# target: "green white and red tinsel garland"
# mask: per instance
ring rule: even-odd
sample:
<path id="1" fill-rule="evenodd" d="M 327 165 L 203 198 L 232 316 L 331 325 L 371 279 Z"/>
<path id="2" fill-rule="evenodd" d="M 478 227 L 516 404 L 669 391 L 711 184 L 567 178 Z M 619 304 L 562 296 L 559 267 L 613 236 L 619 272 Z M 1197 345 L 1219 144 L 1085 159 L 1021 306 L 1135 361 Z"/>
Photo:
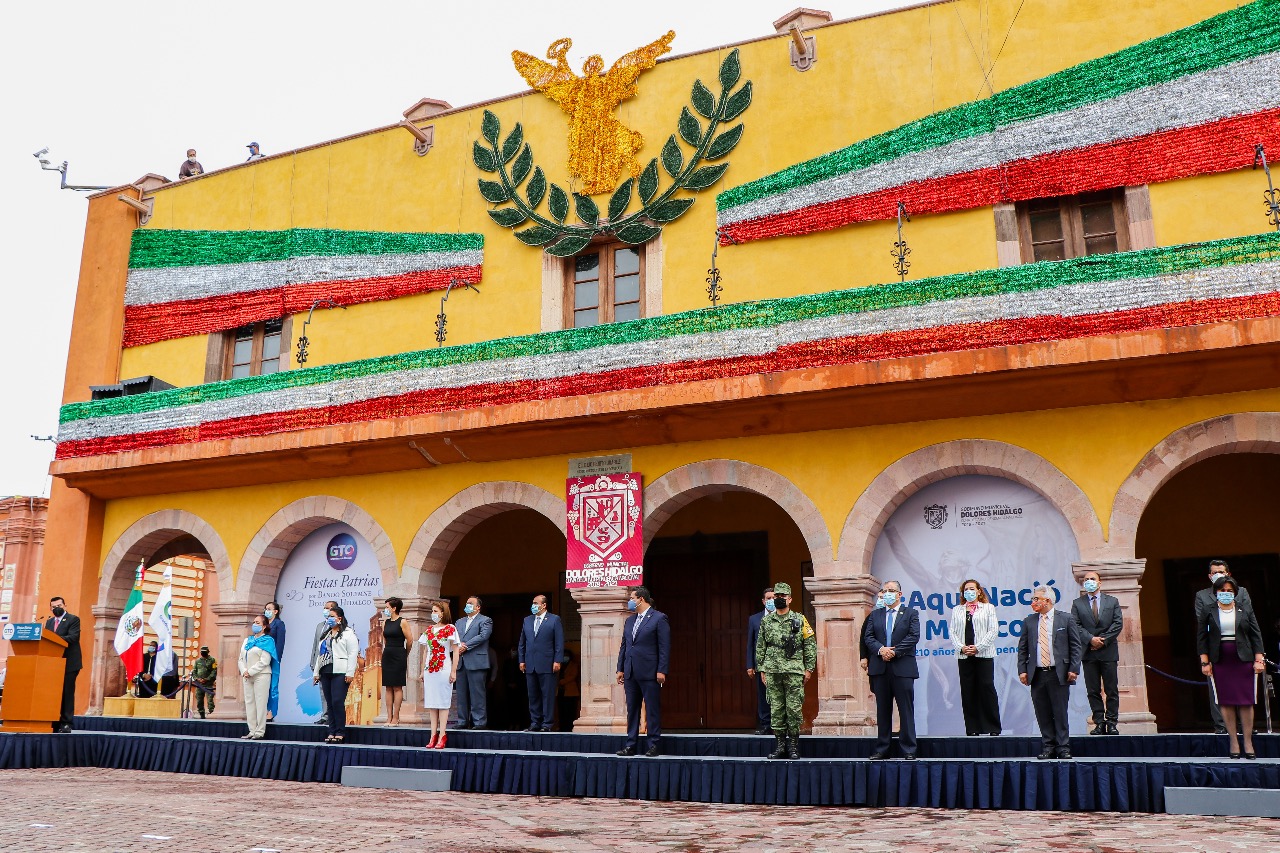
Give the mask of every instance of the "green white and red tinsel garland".
<path id="1" fill-rule="evenodd" d="M 451 280 L 470 284 L 480 281 L 483 255 L 483 235 L 344 231 L 323 229 L 293 229 L 277 231 L 223 231 L 140 229 L 133 234 L 125 298 L 124 347 L 131 347 L 162 340 L 223 331 L 308 310 L 315 301 L 328 299 L 341 306 L 376 301 L 447 288 Z"/>
<path id="2" fill-rule="evenodd" d="M 1272 233 L 1213 242 L 1035 264 L 766 301 L 403 354 L 93 402 L 68 404 L 61 409 L 57 457 L 69 458 L 295 430 L 696 381 L 939 353 L 1280 315 L 1280 234 Z"/>
<path id="3" fill-rule="evenodd" d="M 939 112 L 885 133 L 721 193 L 717 199 L 718 221 L 724 243 L 816 232 L 862 221 L 894 219 L 900 201 L 911 214 L 935 213 L 1151 183 L 1249 167 L 1257 143 L 1280 151 L 1280 0 L 1257 0 L 1195 25 L 979 100 Z"/>

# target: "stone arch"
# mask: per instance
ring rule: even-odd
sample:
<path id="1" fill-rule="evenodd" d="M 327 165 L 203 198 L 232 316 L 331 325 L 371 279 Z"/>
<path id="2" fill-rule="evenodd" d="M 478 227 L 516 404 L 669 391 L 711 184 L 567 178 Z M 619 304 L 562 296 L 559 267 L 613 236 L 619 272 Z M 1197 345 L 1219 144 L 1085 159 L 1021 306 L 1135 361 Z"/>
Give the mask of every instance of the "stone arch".
<path id="1" fill-rule="evenodd" d="M 355 529 L 372 547 L 380 567 L 384 590 L 389 590 L 398 583 L 398 569 L 392 541 L 373 517 L 357 504 L 335 496 L 313 496 L 293 501 L 273 514 L 259 530 L 245 550 L 236 581 L 237 599 L 258 606 L 274 597 L 281 571 L 292 550 L 309 534 L 329 524 L 344 523 Z"/>
<path id="2" fill-rule="evenodd" d="M 151 513 L 138 520 L 121 534 L 108 552 L 102 566 L 97 605 L 101 607 L 123 607 L 133 586 L 137 564 L 142 563 L 149 567 L 174 556 L 191 553 L 207 553 L 215 566 L 220 593 L 228 596 L 232 590 L 233 576 L 231 560 L 221 538 L 209 524 L 197 515 L 183 510 L 170 509 Z"/>
<path id="3" fill-rule="evenodd" d="M 1173 476 L 1194 464 L 1210 457 L 1232 453 L 1259 452 L 1280 453 L 1280 412 L 1240 412 L 1221 416 L 1184 426 L 1165 438 L 1146 454 L 1120 486 L 1112 506 L 1109 528 L 1111 548 L 1117 557 L 1131 559 L 1135 556 L 1137 530 L 1143 514 L 1151 499 Z"/>
<path id="4" fill-rule="evenodd" d="M 1079 486 L 1043 457 L 1016 445 L 986 439 L 961 439 L 922 448 L 894 462 L 875 478 L 854 504 L 843 526 L 838 551 L 840 563 L 848 568 L 841 575 L 864 575 L 869 573 L 872 557 L 879 534 L 898 507 L 926 485 L 958 475 L 987 475 L 1005 478 L 1029 487 L 1044 496 L 1068 520 L 1083 560 L 1096 558 L 1107 550 L 1097 512 Z"/>
<path id="5" fill-rule="evenodd" d="M 221 538 L 211 525 L 198 516 L 184 510 L 168 509 L 151 513 L 137 520 L 116 539 L 103 561 L 96 603 L 91 609 L 93 617 L 93 638 L 89 682 L 89 715 L 101 715 L 105 696 L 122 695 L 126 686 L 126 674 L 113 645 L 116 630 L 135 579 L 136 568 L 140 563 L 149 567 L 175 556 L 192 553 L 206 553 L 213 563 L 221 597 L 229 595 L 232 589 L 233 569 L 229 555 Z"/>
<path id="6" fill-rule="evenodd" d="M 833 556 L 830 533 L 821 513 L 809 497 L 787 478 L 767 468 L 738 460 L 726 459 L 712 459 L 684 465 L 661 476 L 645 489 L 644 543 L 647 547 L 663 524 L 682 508 L 705 496 L 731 491 L 751 492 L 770 499 L 783 509 L 798 527 L 807 545 L 815 567 L 829 563 Z"/>
<path id="7" fill-rule="evenodd" d="M 491 481 L 473 485 L 457 493 L 432 513 L 422 524 L 411 543 L 404 565 L 400 586 L 403 596 L 438 597 L 444 570 L 452 553 L 465 535 L 482 521 L 506 511 L 517 509 L 532 509 L 547 518 L 564 536 L 566 525 L 566 501 L 537 486 L 517 481 Z"/>

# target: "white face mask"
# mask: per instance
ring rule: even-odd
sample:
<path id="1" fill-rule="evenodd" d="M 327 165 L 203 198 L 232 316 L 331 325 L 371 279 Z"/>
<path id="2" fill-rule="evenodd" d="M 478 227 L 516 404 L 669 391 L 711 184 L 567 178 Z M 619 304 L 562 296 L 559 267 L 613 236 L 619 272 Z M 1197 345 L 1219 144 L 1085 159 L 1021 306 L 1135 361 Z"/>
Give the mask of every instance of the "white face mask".
<path id="1" fill-rule="evenodd" d="M 431 615 L 431 619 L 433 623 L 439 623 L 442 617 L 439 611 L 433 611 Z"/>

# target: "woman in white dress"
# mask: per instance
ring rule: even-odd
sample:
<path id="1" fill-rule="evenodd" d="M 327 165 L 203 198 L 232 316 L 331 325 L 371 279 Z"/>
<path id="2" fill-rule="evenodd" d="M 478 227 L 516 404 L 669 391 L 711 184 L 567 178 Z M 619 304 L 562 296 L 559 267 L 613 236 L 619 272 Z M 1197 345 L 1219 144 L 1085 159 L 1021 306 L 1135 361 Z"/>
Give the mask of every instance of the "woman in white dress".
<path id="1" fill-rule="evenodd" d="M 431 605 L 431 623 L 417 641 L 424 648 L 422 657 L 423 661 L 424 707 L 427 712 L 431 736 L 426 748 L 443 749 L 446 745 L 446 727 L 460 656 L 458 633 L 452 622 L 450 607 L 447 602 L 441 601 Z"/>

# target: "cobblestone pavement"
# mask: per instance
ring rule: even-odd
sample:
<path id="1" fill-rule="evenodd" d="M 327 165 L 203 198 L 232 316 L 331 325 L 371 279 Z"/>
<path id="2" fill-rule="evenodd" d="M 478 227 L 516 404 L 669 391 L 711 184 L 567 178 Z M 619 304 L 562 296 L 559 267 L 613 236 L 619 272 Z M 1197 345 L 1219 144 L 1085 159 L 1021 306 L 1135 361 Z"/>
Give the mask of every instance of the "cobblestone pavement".
<path id="1" fill-rule="evenodd" d="M 368 853 L 564 851 L 568 853 L 771 851 L 894 853 L 996 851 L 1086 851 L 1090 853 L 1248 853 L 1280 851 L 1280 820 L 1046 812 L 823 808 L 677 804 L 595 799 L 581 800 L 453 793 L 437 794 L 344 788 L 340 786 L 102 769 L 0 771 L 0 851 L 187 852 L 284 853 Z"/>

